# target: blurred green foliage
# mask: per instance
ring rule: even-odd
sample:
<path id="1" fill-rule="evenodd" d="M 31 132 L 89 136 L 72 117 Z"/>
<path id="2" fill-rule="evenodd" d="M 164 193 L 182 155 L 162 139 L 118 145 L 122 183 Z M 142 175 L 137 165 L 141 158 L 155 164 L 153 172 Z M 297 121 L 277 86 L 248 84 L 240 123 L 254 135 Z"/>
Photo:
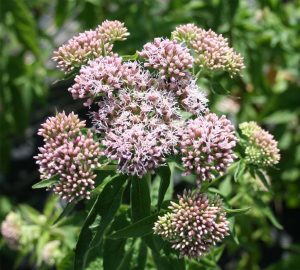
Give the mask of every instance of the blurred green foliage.
<path id="1" fill-rule="evenodd" d="M 221 96 L 211 94 L 211 104 L 218 112 L 228 114 L 236 123 L 253 120 L 268 128 L 279 142 L 282 159 L 277 169 L 271 172 L 272 192 L 276 202 L 272 206 L 277 216 L 282 216 L 282 209 L 299 208 L 300 204 L 300 55 L 300 1 L 260 0 L 245 1 L 233 0 L 214 0 L 210 1 L 200 0 L 143 0 L 117 0 L 113 1 L 87 0 L 58 0 L 54 1 L 36 0 L 11 0 L 1 3 L 1 17 L 0 30 L 1 42 L 0 133 L 0 168 L 4 177 L 13 169 L 10 162 L 11 156 L 11 148 L 15 141 L 23 138 L 33 122 L 41 120 L 48 110 L 47 98 L 51 95 L 51 85 L 56 77 L 64 75 L 54 70 L 54 65 L 50 60 L 53 50 L 75 33 L 94 27 L 105 19 L 116 19 L 123 21 L 131 34 L 128 40 L 117 45 L 123 54 L 132 54 L 146 42 L 157 36 L 167 36 L 179 24 L 193 22 L 204 28 L 210 28 L 228 38 L 232 46 L 245 57 L 246 68 L 242 77 L 229 80 L 222 74 L 215 75 L 214 80 L 220 83 L 229 94 Z M 230 203 L 240 208 L 244 205 L 253 205 L 248 215 L 236 217 L 240 246 L 230 243 L 228 253 L 236 254 L 233 260 L 234 269 L 260 269 L 262 259 L 261 242 L 266 246 L 274 244 L 273 228 L 278 226 L 269 207 L 271 196 L 260 191 L 262 182 L 244 182 L 236 189 L 232 176 L 223 180 L 218 189 L 227 195 L 232 194 Z M 299 262 L 295 254 L 299 254 L 299 248 L 289 248 L 287 258 L 268 269 L 295 269 Z M 132 243 L 129 255 L 139 243 Z M 202 269 L 191 265 L 189 269 Z"/>

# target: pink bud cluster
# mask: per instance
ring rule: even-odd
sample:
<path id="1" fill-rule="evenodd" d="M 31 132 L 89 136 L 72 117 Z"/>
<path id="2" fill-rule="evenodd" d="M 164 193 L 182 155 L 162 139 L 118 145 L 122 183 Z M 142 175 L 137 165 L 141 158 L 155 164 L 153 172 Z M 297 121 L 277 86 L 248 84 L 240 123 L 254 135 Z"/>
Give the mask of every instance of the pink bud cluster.
<path id="1" fill-rule="evenodd" d="M 67 73 L 71 72 L 74 68 L 79 67 L 87 62 L 88 60 L 96 58 L 103 55 L 112 54 L 113 42 L 117 40 L 124 40 L 129 35 L 126 28 L 125 29 L 124 24 L 118 21 L 104 21 L 101 25 L 96 28 L 96 30 L 92 30 L 86 31 L 70 39 L 67 43 L 63 45 L 56 51 L 55 51 L 52 59 L 57 63 L 58 68 Z"/>
<path id="2" fill-rule="evenodd" d="M 180 147 L 183 165 L 186 169 L 185 174 L 196 173 L 199 184 L 203 181 L 208 181 L 223 173 L 235 158 L 235 154 L 232 152 L 236 144 L 236 138 L 234 130 L 234 127 L 228 119 L 224 116 L 218 117 L 215 113 L 210 113 L 204 116 L 188 122 L 182 133 Z"/>
<path id="3" fill-rule="evenodd" d="M 136 62 L 130 62 L 122 63 L 121 57 L 111 56 L 106 57 L 101 57 L 87 63 L 89 64 L 82 67 L 79 74 L 75 78 L 75 84 L 71 87 L 69 89 L 74 99 L 86 99 L 84 105 L 89 106 L 96 99 L 98 99 L 103 96 L 105 97 L 112 98 L 113 93 L 125 87 L 138 86 L 145 89 L 149 80 L 149 73 L 143 71 L 142 67 Z"/>
<path id="4" fill-rule="evenodd" d="M 279 150 L 277 146 L 277 142 L 271 134 L 260 127 L 256 123 L 252 121 L 253 122 L 244 122 L 239 126 L 242 133 L 247 139 L 244 144 L 245 144 L 245 156 L 246 154 L 245 160 L 249 163 L 254 164 L 258 166 L 266 167 L 276 165 L 280 159 L 280 155 Z"/>
<path id="5" fill-rule="evenodd" d="M 67 115 L 63 112 L 54 117 L 49 118 L 39 131 L 39 135 L 44 136 L 44 146 L 39 148 L 40 152 L 36 157 L 42 179 L 47 179 L 55 176 L 59 177 L 59 181 L 53 186 L 53 190 L 63 198 L 69 201 L 80 198 L 90 198 L 90 190 L 94 188 L 94 179 L 96 176 L 92 170 L 99 166 L 99 157 L 101 154 L 99 147 L 99 143 L 94 141 L 93 134 L 89 129 L 85 134 L 79 129 L 85 126 L 84 122 L 80 122 L 77 116 L 72 113 Z"/>
<path id="6" fill-rule="evenodd" d="M 188 24 L 186 25 L 182 25 L 176 28 L 174 32 L 172 32 L 172 37 L 176 40 L 186 42 L 186 45 L 193 51 L 193 55 L 195 55 L 195 63 L 201 67 L 210 70 L 224 70 L 228 72 L 232 76 L 233 76 L 241 72 L 244 67 L 243 58 L 240 54 L 234 51 L 228 44 L 228 40 L 221 35 L 216 34 L 214 31 L 210 30 L 207 31 L 198 27 L 193 24 Z"/>
<path id="7" fill-rule="evenodd" d="M 110 43 L 117 41 L 121 41 L 126 40 L 127 36 L 129 36 L 129 32 L 128 34 L 127 29 L 124 25 L 124 23 L 120 23 L 122 22 L 116 20 L 114 21 L 105 20 L 101 25 L 100 24 L 96 30 L 99 34 L 102 40 L 103 40 Z"/>
<path id="8" fill-rule="evenodd" d="M 14 212 L 10 212 L 2 223 L 1 226 L 1 233 L 5 242 L 6 242 L 9 247 L 13 250 L 18 250 L 20 244 L 20 240 L 22 235 L 22 222 L 21 218 L 18 214 Z"/>
<path id="9" fill-rule="evenodd" d="M 145 44 L 142 51 L 138 54 L 146 60 L 144 66 L 152 68 L 159 71 L 161 79 L 169 79 L 174 82 L 177 78 L 181 78 L 187 76 L 188 72 L 193 66 L 193 58 L 189 53 L 187 48 L 183 47 L 174 40 L 172 41 L 168 39 L 155 38 L 153 42 Z"/>
<path id="10" fill-rule="evenodd" d="M 171 202 L 171 206 L 169 206 L 170 212 L 164 215 L 159 217 L 154 226 L 154 233 L 161 236 L 172 244 L 172 248 L 179 251 L 180 255 L 196 259 L 209 252 L 211 248 L 229 234 L 229 222 L 227 221 L 225 213 L 222 207 L 222 201 L 217 197 L 210 199 L 205 195 L 197 191 L 193 192 L 185 190 L 183 196 L 178 196 L 179 203 Z"/>

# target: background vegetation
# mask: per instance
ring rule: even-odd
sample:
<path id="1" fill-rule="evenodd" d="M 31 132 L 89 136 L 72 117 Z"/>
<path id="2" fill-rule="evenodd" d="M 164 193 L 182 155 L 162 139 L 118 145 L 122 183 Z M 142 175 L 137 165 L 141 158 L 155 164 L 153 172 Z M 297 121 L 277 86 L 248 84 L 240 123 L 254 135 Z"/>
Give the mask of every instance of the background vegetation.
<path id="1" fill-rule="evenodd" d="M 230 178 L 222 182 L 221 191 L 239 204 L 252 205 L 253 209 L 248 214 L 237 217 L 239 245 L 233 242 L 228 242 L 228 247 L 219 262 L 220 269 L 297 269 L 300 265 L 300 235 L 297 222 L 300 215 L 300 79 L 300 1 L 263 0 L 259 1 L 225 0 L 202 1 L 174 0 L 121 0 L 117 1 L 85 0 L 46 1 L 42 0 L 12 0 L 1 3 L 1 16 L 0 31 L 1 41 L 0 134 L 0 222 L 9 211 L 20 204 L 27 204 L 41 212 L 49 194 L 44 191 L 31 190 L 31 186 L 40 178 L 33 158 L 42 140 L 36 136 L 37 130 L 46 117 L 57 111 L 77 111 L 84 119 L 86 113 L 79 104 L 72 100 L 63 83 L 55 84 L 57 78 L 63 78 L 63 74 L 55 70 L 54 63 L 50 60 L 53 50 L 76 33 L 94 27 L 106 19 L 117 19 L 124 22 L 132 36 L 125 42 L 118 44 L 120 50 L 125 54 L 132 54 L 146 42 L 157 36 L 167 36 L 179 24 L 193 22 L 206 29 L 210 28 L 228 38 L 232 46 L 245 57 L 246 68 L 242 77 L 231 80 L 221 74 L 214 78 L 225 87 L 210 97 L 211 104 L 216 111 L 227 114 L 236 123 L 253 120 L 270 130 L 279 142 L 282 159 L 277 169 L 270 172 L 272 183 L 272 191 L 262 193 L 259 183 L 248 183 L 236 189 Z M 9 269 L 13 264 L 15 255 L 0 241 L 0 268 Z M 182 190 L 188 183 L 188 179 L 177 179 L 175 190 Z M 19 267 L 23 269 L 30 269 L 30 262 L 25 259 Z M 257 200 L 251 201 L 254 196 Z"/>

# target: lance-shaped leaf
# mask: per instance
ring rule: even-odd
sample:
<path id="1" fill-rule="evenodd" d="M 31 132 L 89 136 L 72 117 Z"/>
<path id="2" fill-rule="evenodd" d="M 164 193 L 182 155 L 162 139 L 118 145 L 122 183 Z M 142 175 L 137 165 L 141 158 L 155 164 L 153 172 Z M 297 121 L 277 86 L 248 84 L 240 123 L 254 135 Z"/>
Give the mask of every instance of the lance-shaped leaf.
<path id="1" fill-rule="evenodd" d="M 126 178 L 123 176 L 116 176 L 107 184 L 103 190 L 98 196 L 86 219 L 86 220 L 81 230 L 75 251 L 75 255 L 74 270 L 83 270 L 91 259 L 90 255 L 101 245 L 103 234 L 105 229 L 110 223 L 113 219 L 115 214 L 119 207 L 122 199 L 122 195 L 125 188 Z M 95 228 L 94 224 L 97 219 L 97 224 Z"/>
<path id="2" fill-rule="evenodd" d="M 149 215 L 150 215 L 150 210 L 151 202 L 149 185 L 147 180 L 152 176 L 148 175 L 147 175 L 141 179 L 137 177 L 132 177 L 131 182 L 131 210 L 132 222 L 135 222 Z"/>
<path id="3" fill-rule="evenodd" d="M 142 237 L 144 236 L 152 233 L 152 229 L 154 225 L 154 223 L 157 219 L 158 215 L 158 213 L 157 213 L 150 216 L 144 218 L 130 225 L 129 225 L 122 229 L 117 231 L 110 236 L 112 238 L 121 238 L 138 237 Z"/>
<path id="4" fill-rule="evenodd" d="M 163 166 L 159 168 L 158 173 L 158 174 L 160 178 L 160 184 L 159 188 L 158 201 L 157 206 L 159 210 L 164 199 L 166 193 L 169 188 L 171 181 L 172 173 L 171 175 L 171 170 L 169 166 Z M 174 168 L 174 166 L 175 165 L 171 164 L 172 168 Z"/>
<path id="5" fill-rule="evenodd" d="M 252 208 L 250 207 L 245 207 L 247 208 L 233 209 L 229 209 L 225 208 L 225 210 L 227 214 L 227 216 L 228 218 L 243 214 L 250 210 Z"/>
<path id="6" fill-rule="evenodd" d="M 56 184 L 59 180 L 59 176 L 57 175 L 54 176 L 48 179 L 41 180 L 41 181 L 37 183 L 32 186 L 33 189 L 46 188 L 50 187 Z"/>

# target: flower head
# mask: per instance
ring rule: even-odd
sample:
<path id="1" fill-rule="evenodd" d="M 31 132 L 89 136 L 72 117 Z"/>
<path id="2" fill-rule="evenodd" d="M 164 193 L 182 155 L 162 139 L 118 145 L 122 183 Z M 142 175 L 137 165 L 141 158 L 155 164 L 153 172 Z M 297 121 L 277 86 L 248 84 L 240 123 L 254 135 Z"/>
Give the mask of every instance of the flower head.
<path id="1" fill-rule="evenodd" d="M 172 81 L 176 80 L 176 78 L 181 78 L 187 76 L 188 70 L 192 68 L 193 62 L 193 58 L 189 53 L 187 48 L 183 47 L 174 40 L 173 41 L 166 39 L 159 38 L 155 38 L 153 42 L 145 44 L 142 51 L 138 53 L 142 58 L 146 59 L 145 67 L 150 67 L 159 71 L 162 79 L 169 79 Z"/>
<path id="2" fill-rule="evenodd" d="M 126 40 L 127 36 L 129 36 L 129 34 L 126 27 L 124 27 L 124 23 L 122 23 L 119 21 L 115 20 L 113 21 L 105 20 L 96 30 L 99 34 L 102 40 L 104 40 L 111 43 L 115 41 L 121 41 Z"/>
<path id="3" fill-rule="evenodd" d="M 274 139 L 273 135 L 264 130 L 260 127 L 254 122 L 243 122 L 239 127 L 242 133 L 246 138 L 245 145 L 245 153 L 246 157 L 245 158 L 247 162 L 259 166 L 265 167 L 272 166 L 278 163 L 280 159 L 280 155 L 279 150 L 277 146 L 277 142 Z"/>
<path id="4" fill-rule="evenodd" d="M 169 241 L 174 249 L 179 251 L 181 256 L 186 256 L 192 258 L 198 258 L 209 251 L 214 245 L 222 240 L 225 236 L 229 234 L 229 222 L 227 221 L 225 213 L 222 207 L 222 201 L 217 197 L 210 199 L 205 195 L 197 191 L 193 192 L 189 191 L 185 191 L 183 196 L 178 196 L 179 202 L 177 203 L 171 202 L 170 212 L 164 215 L 159 217 L 155 224 L 153 229 L 155 234 L 162 236 L 165 240 Z"/>
<path id="5" fill-rule="evenodd" d="M 43 137 L 45 142 L 61 141 L 59 142 L 62 143 L 63 141 L 73 137 L 78 133 L 79 133 L 81 128 L 85 127 L 85 121 L 80 121 L 77 115 L 76 116 L 73 112 L 67 115 L 63 111 L 62 113 L 58 113 L 55 117 L 49 117 L 46 121 L 46 122 L 41 125 L 43 127 L 38 130 L 38 135 L 42 136 Z"/>
<path id="6" fill-rule="evenodd" d="M 118 127 L 113 129 L 108 132 L 102 142 L 105 147 L 104 153 L 110 159 L 118 161 L 118 170 L 122 173 L 141 177 L 148 172 L 153 173 L 156 168 L 163 164 L 165 160 L 165 156 L 174 152 L 174 149 L 178 142 L 178 136 L 174 127 L 164 124 L 156 118 L 152 118 L 137 124 L 130 124 L 127 129 L 125 124 L 122 129 L 120 123 Z"/>
<path id="7" fill-rule="evenodd" d="M 2 223 L 1 226 L 1 233 L 5 242 L 6 242 L 9 247 L 13 250 L 18 250 L 21 241 L 20 241 L 22 234 L 22 221 L 20 215 L 14 212 L 10 212 Z"/>
<path id="8" fill-rule="evenodd" d="M 51 177 L 58 176 L 59 180 L 53 187 L 54 192 L 58 194 L 64 199 L 71 201 L 77 198 L 90 198 L 90 190 L 94 188 L 94 179 L 96 176 L 92 170 L 99 166 L 99 157 L 101 154 L 99 147 L 99 143 L 94 141 L 93 134 L 89 129 L 85 135 L 82 131 L 78 130 L 78 126 L 74 125 L 74 122 L 78 123 L 78 117 L 73 114 L 67 116 L 63 114 L 58 114 L 56 117 L 52 118 L 48 121 L 48 126 L 44 125 L 44 129 L 39 132 L 43 137 L 46 133 L 48 137 L 50 135 L 45 132 L 52 126 L 54 132 L 45 142 L 44 146 L 39 148 L 40 152 L 35 158 L 37 159 L 37 163 L 40 167 L 39 170 L 41 175 L 41 179 L 47 179 Z M 73 131 L 70 127 L 74 127 Z"/>
<path id="9" fill-rule="evenodd" d="M 210 30 L 207 31 L 198 27 L 193 24 L 178 26 L 171 36 L 176 40 L 184 41 L 190 49 L 194 52 L 195 58 L 195 63 L 201 67 L 210 70 L 224 70 L 228 72 L 231 76 L 235 75 L 241 72 L 244 67 L 243 58 L 240 54 L 234 51 L 228 44 L 228 40 L 221 35 L 216 34 L 214 31 Z"/>
<path id="10" fill-rule="evenodd" d="M 79 67 L 84 64 L 86 64 L 89 60 L 94 59 L 101 56 L 108 55 L 112 55 L 113 42 L 119 40 L 124 40 L 128 35 L 127 30 L 124 26 L 124 24 L 118 21 L 108 21 L 106 20 L 94 30 L 86 31 L 72 38 L 63 45 L 56 51 L 55 51 L 52 59 L 56 62 L 58 67 L 66 73 L 71 72 L 75 67 Z"/>
<path id="11" fill-rule="evenodd" d="M 191 81 L 191 83 L 184 88 L 182 90 L 180 97 L 181 102 L 180 102 L 182 106 L 186 111 L 198 116 L 207 111 L 207 106 L 208 100 L 205 94 L 202 90 L 200 90 L 195 81 Z"/>
<path id="12" fill-rule="evenodd" d="M 88 62 L 88 60 L 96 58 L 103 55 L 105 50 L 105 54 L 111 54 L 112 50 L 112 44 L 108 43 L 103 43 L 100 36 L 98 32 L 93 30 L 89 30 L 82 33 L 72 38 L 66 43 L 60 47 L 57 51 L 54 51 L 52 59 L 57 63 L 58 68 L 59 68 L 66 73 L 70 73 L 75 67 L 79 67 L 84 64 Z"/>
<path id="13" fill-rule="evenodd" d="M 84 66 L 80 69 L 80 73 L 75 77 L 75 84 L 71 87 L 69 89 L 74 99 L 87 99 L 86 105 L 90 105 L 94 99 L 102 95 L 111 96 L 115 89 L 120 89 L 122 85 L 122 61 L 121 57 L 111 56 L 104 57 L 98 58 L 92 61 L 89 61 L 88 65 Z"/>
<path id="14" fill-rule="evenodd" d="M 236 138 L 233 125 L 224 115 L 219 118 L 216 114 L 210 113 L 204 116 L 188 122 L 182 133 L 180 148 L 182 155 L 182 161 L 187 174 L 194 172 L 198 177 L 199 184 L 200 183 L 207 180 L 211 180 L 220 174 L 222 174 L 233 161 L 235 157 L 233 150 L 236 144 Z"/>
<path id="15" fill-rule="evenodd" d="M 197 34 L 200 30 L 201 29 L 194 24 L 192 23 L 188 23 L 190 24 L 181 25 L 177 27 L 176 28 L 172 33 L 172 39 L 174 39 L 189 44 L 197 38 Z"/>
<path id="16" fill-rule="evenodd" d="M 103 57 L 88 62 L 88 64 L 82 67 L 79 74 L 75 77 L 75 84 L 68 89 L 71 92 L 74 99 L 86 99 L 84 105 L 89 106 L 96 99 L 102 97 L 113 98 L 114 93 L 124 87 L 139 87 L 144 90 L 148 85 L 150 78 L 149 73 L 143 70 L 141 66 L 136 62 L 128 62 L 122 63 L 121 57 L 111 56 Z"/>
<path id="17" fill-rule="evenodd" d="M 42 258 L 45 264 L 49 266 L 53 266 L 60 261 L 63 257 L 64 256 L 60 249 L 60 246 L 61 244 L 59 240 L 54 240 L 49 242 L 43 247 L 42 254 Z"/>
<path id="18" fill-rule="evenodd" d="M 164 90 L 159 90 L 153 87 L 151 87 L 144 91 L 140 91 L 136 88 L 131 89 L 127 88 L 121 89 L 116 97 L 109 99 L 104 99 L 98 103 L 99 109 L 97 112 L 91 113 L 93 123 L 96 131 L 101 132 L 108 130 L 110 128 L 117 128 L 121 127 L 121 129 L 129 127 L 134 124 L 141 123 L 151 118 L 155 118 L 159 119 L 163 122 L 168 123 L 173 120 L 179 119 L 179 112 L 174 94 L 172 92 L 168 92 Z"/>

